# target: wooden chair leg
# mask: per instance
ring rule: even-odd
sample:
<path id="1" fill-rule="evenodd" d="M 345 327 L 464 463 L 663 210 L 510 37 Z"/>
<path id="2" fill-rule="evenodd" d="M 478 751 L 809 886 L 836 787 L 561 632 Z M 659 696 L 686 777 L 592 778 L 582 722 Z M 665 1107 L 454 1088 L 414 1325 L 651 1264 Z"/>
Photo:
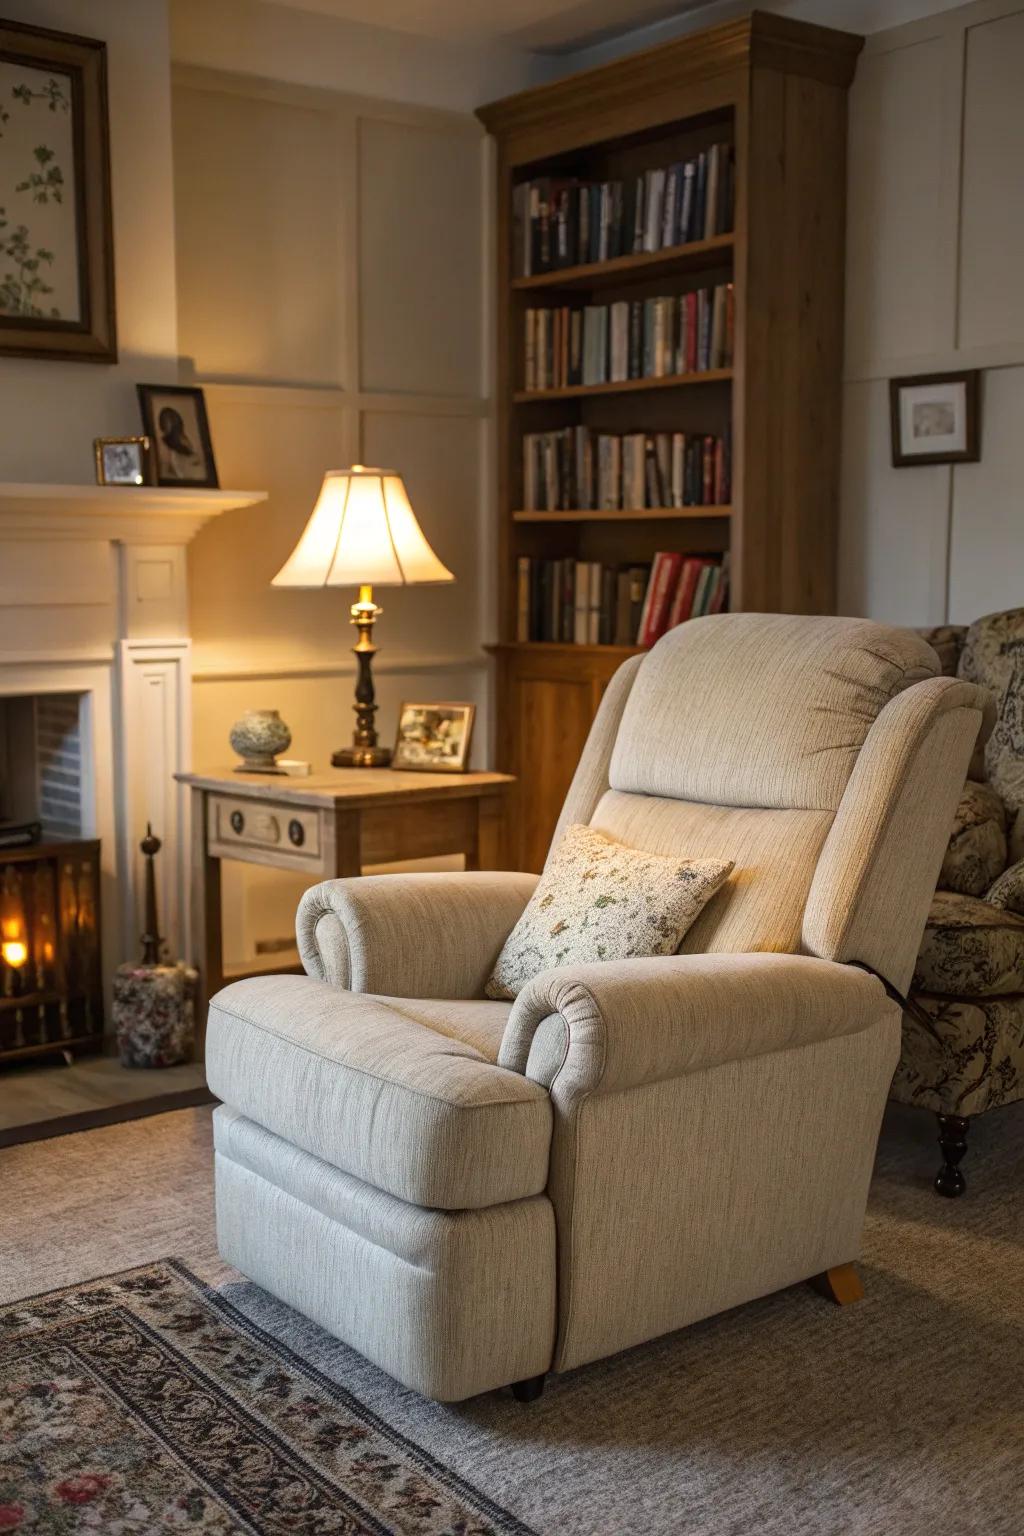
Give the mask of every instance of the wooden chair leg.
<path id="1" fill-rule="evenodd" d="M 863 1284 L 853 1262 L 833 1268 L 814 1278 L 811 1282 L 820 1293 L 841 1306 L 849 1305 L 862 1299 L 864 1294 Z"/>
<path id="2" fill-rule="evenodd" d="M 539 1399 L 543 1392 L 546 1380 L 546 1372 L 532 1378 L 512 1384 L 511 1388 L 514 1398 L 521 1403 L 530 1403 Z"/>
<path id="3" fill-rule="evenodd" d="M 937 1193 L 948 1198 L 956 1198 L 963 1194 L 966 1188 L 966 1181 L 959 1165 L 967 1151 L 967 1137 L 970 1118 L 939 1113 L 937 1117 L 939 1126 L 939 1143 L 943 1156 L 943 1163 L 934 1180 L 934 1188 Z"/>

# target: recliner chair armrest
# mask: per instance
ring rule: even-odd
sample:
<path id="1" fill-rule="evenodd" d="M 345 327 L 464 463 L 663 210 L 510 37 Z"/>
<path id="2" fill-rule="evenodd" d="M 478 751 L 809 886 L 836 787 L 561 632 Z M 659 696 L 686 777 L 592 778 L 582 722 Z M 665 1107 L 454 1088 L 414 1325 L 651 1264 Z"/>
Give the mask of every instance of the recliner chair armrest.
<path id="1" fill-rule="evenodd" d="M 382 875 L 324 881 L 304 893 L 296 914 L 296 931 L 300 956 L 307 974 L 351 991 L 410 997 L 451 999 L 480 997 L 497 955 L 530 898 L 538 878 L 534 874 L 489 871 Z"/>
<path id="2" fill-rule="evenodd" d="M 517 996 L 505 1029 L 497 1063 L 548 1086 L 554 1098 L 569 1104 L 591 1093 L 617 1091 L 713 1068 L 726 1062 L 784 1050 L 859 1031 L 898 1011 L 874 976 L 849 966 L 806 956 L 768 953 L 722 953 L 637 959 L 546 969 Z"/>

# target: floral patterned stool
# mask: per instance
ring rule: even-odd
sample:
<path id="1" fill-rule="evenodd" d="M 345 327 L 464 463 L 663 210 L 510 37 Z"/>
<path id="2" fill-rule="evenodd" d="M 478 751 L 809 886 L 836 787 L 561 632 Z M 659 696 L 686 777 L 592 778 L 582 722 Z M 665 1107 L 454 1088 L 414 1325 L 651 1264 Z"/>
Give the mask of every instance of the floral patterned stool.
<path id="1" fill-rule="evenodd" d="M 195 1043 L 195 1020 L 198 972 L 184 965 L 128 964 L 118 967 L 113 980 L 113 1015 L 122 1066 L 138 1068 L 161 1068 L 191 1061 Z"/>
<path id="2" fill-rule="evenodd" d="M 922 632 L 940 656 L 944 671 L 989 688 L 997 705 L 996 724 L 987 742 L 978 750 L 960 803 L 916 965 L 912 993 L 918 1015 L 904 1014 L 902 1054 L 892 1088 L 893 1099 L 937 1112 L 943 1162 L 935 1181 L 936 1191 L 951 1198 L 963 1193 L 966 1183 L 959 1165 L 966 1152 L 970 1118 L 1024 1097 L 1024 814 L 1024 608 L 981 618 L 967 629 L 951 626 Z"/>

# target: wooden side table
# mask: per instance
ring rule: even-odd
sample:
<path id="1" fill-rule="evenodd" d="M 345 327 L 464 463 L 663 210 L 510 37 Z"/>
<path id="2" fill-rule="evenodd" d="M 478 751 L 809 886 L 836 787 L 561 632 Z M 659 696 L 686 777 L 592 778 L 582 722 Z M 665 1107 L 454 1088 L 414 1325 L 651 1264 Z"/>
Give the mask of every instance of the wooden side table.
<path id="1" fill-rule="evenodd" d="M 333 769 L 303 778 L 216 769 L 175 775 L 192 793 L 191 959 L 200 968 L 199 1020 L 205 1021 L 205 1002 L 226 982 L 223 967 L 220 860 L 228 859 L 306 874 L 311 884 L 323 879 L 359 875 L 366 865 L 462 853 L 468 870 L 502 867 L 503 799 L 514 779 L 501 773 L 431 774 L 379 769 Z"/>

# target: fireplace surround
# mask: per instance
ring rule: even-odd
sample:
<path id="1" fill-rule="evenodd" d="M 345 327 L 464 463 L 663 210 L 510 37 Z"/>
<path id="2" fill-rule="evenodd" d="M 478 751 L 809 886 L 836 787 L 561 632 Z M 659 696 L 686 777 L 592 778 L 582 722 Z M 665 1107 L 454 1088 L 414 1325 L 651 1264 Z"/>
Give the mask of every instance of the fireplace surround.
<path id="1" fill-rule="evenodd" d="M 190 768 L 191 679 L 185 547 L 208 520 L 266 499 L 262 492 L 0 483 L 0 785 L 0 817 L 15 818 L 33 806 L 47 837 L 79 848 L 75 858 L 92 859 L 97 992 L 108 998 L 115 965 L 136 952 L 142 921 L 142 874 L 138 844 L 149 821 L 163 841 L 159 897 L 169 944 L 178 955 L 187 952 L 190 873 L 188 803 L 173 774 Z M 0 878 L 9 861 L 0 849 Z M 0 973 L 0 990 L 15 983 Z"/>

